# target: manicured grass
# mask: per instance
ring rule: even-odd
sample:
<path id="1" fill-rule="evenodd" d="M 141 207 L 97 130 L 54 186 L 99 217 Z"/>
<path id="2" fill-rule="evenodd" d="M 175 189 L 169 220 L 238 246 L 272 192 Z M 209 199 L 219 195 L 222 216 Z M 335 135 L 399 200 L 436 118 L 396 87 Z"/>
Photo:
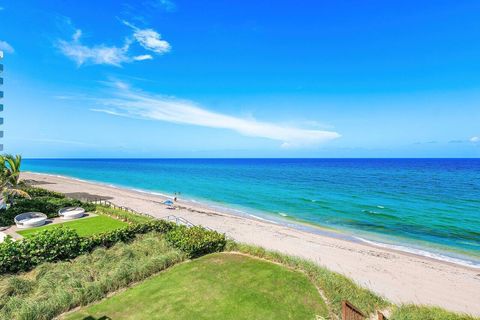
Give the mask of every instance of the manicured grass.
<path id="1" fill-rule="evenodd" d="M 64 319 L 98 319 L 104 317 L 115 319 L 307 319 L 312 320 L 318 315 L 326 317 L 328 313 L 325 304 L 314 286 L 304 274 L 270 262 L 238 254 L 220 253 L 210 255 L 173 267 L 161 274 L 99 303 L 65 316 Z"/>
<path id="2" fill-rule="evenodd" d="M 381 310 L 389 306 L 390 303 L 367 289 L 361 287 L 348 278 L 342 275 L 322 267 L 310 261 L 272 251 L 267 250 L 261 247 L 238 243 L 232 241 L 227 244 L 226 250 L 240 252 L 278 263 L 303 272 L 307 275 L 316 286 L 322 290 L 329 304 L 332 313 L 335 313 L 340 320 L 341 316 L 341 306 L 343 300 L 348 300 L 363 312 L 367 314 L 372 314 L 377 310 Z M 326 319 L 334 318 L 331 316 Z"/>
<path id="3" fill-rule="evenodd" d="M 106 232 L 123 227 L 127 225 L 127 223 L 107 216 L 99 215 L 99 216 L 83 218 L 59 224 L 51 224 L 46 226 L 35 228 L 18 231 L 19 234 L 27 238 L 32 236 L 36 233 L 42 230 L 50 229 L 59 227 L 64 226 L 74 229 L 80 236 L 88 236 L 92 235 Z"/>

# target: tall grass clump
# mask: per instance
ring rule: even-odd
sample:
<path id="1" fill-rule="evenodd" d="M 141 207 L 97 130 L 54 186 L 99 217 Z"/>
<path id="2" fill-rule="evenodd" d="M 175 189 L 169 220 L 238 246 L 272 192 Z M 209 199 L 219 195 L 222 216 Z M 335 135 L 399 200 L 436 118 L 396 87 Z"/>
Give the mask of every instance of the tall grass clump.
<path id="1" fill-rule="evenodd" d="M 234 251 L 243 253 L 278 263 L 305 273 L 317 287 L 321 290 L 332 313 L 341 319 L 341 304 L 342 300 L 348 300 L 365 313 L 369 314 L 389 306 L 389 302 L 368 290 L 359 286 L 350 279 L 342 275 L 319 266 L 312 262 L 296 257 L 290 256 L 273 251 L 270 251 L 260 247 L 228 241 L 225 251 Z"/>
<path id="2" fill-rule="evenodd" d="M 480 319 L 468 315 L 464 315 L 451 312 L 445 310 L 437 307 L 424 306 L 410 305 L 402 305 L 396 308 L 395 308 L 390 318 L 388 319 L 395 320 L 471 320 Z"/>
<path id="3" fill-rule="evenodd" d="M 120 242 L 108 249 L 102 247 L 68 262 L 44 263 L 28 273 L 16 275 L 8 275 L 0 277 L 0 319 L 49 319 L 78 306 L 83 306 L 106 297 L 110 293 L 144 279 L 177 263 L 186 259 L 186 254 L 174 248 L 164 240 L 161 234 L 154 232 L 139 236 L 133 242 L 127 243 Z"/>

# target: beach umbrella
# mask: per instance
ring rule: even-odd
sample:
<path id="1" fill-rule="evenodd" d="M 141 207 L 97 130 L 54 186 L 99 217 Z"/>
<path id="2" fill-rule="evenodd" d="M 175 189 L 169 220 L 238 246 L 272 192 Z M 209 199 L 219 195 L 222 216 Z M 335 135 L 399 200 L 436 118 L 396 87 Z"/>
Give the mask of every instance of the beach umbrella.
<path id="1" fill-rule="evenodd" d="M 162 203 L 169 206 L 171 206 L 175 203 L 171 200 L 167 200 Z"/>

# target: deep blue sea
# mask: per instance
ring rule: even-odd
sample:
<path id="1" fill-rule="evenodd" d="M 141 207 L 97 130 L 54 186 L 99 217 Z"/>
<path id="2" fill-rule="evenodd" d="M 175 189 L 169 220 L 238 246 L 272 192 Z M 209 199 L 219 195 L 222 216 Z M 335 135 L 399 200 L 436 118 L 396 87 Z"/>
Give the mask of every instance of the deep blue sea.
<path id="1" fill-rule="evenodd" d="M 370 241 L 408 251 L 480 267 L 480 159 L 123 159 L 41 160 L 25 159 L 22 170 L 67 176 L 119 186 L 167 194 L 181 191 L 181 199 L 200 201 L 213 206 L 228 208 L 239 214 L 249 214 L 279 222 L 292 223 L 301 222 L 338 230 L 352 238 Z"/>

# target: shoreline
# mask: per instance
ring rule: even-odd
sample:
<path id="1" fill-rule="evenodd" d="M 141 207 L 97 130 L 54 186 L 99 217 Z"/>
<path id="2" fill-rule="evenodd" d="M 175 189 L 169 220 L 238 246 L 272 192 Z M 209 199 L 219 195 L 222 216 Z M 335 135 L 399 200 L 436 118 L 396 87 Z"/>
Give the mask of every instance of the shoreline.
<path id="1" fill-rule="evenodd" d="M 351 241 L 348 237 L 355 238 L 336 230 L 328 231 L 314 225 L 304 224 L 309 228 L 316 228 L 320 232 L 311 232 L 251 215 L 247 213 L 243 215 L 219 211 L 196 201 L 187 201 L 181 200 L 177 203 L 183 208 L 172 212 L 162 205 L 161 201 L 171 196 L 166 194 L 90 181 L 58 175 L 24 172 L 22 178 L 40 182 L 39 187 L 66 193 L 86 193 L 110 197 L 110 201 L 159 218 L 171 214 L 184 218 L 196 224 L 204 225 L 223 233 L 237 241 L 244 242 L 308 259 L 329 269 L 343 274 L 360 284 L 396 303 L 410 303 L 436 305 L 454 311 L 480 315 L 480 272 L 476 268 L 381 246 L 374 243 L 370 244 L 361 238 L 357 241 Z M 452 292 L 456 292 L 456 297 L 452 297 Z M 335 233 L 337 237 L 329 235 Z"/>
<path id="2" fill-rule="evenodd" d="M 279 217 L 267 213 L 258 215 L 248 212 L 249 208 L 235 208 L 220 204 L 208 200 L 191 198 L 193 199 L 182 199 L 176 204 L 182 204 L 186 205 L 185 209 L 194 208 L 200 208 L 205 211 L 237 216 L 244 218 L 280 225 L 302 231 L 339 239 L 351 242 L 358 243 L 373 247 L 380 248 L 449 264 L 457 265 L 477 271 L 480 271 L 480 262 L 466 258 L 467 254 L 464 254 L 463 257 L 451 256 L 441 251 L 431 251 L 421 246 L 415 247 L 403 242 L 396 244 L 389 243 L 380 239 L 374 240 L 355 235 L 355 230 L 348 231 L 320 225 L 301 220 L 287 215 Z M 128 190 L 138 192 L 142 194 L 152 195 L 162 197 L 164 200 L 169 199 L 173 199 L 174 195 L 170 195 L 166 193 L 113 184 L 100 181 L 88 180 L 64 175 L 26 171 L 25 173 L 37 174 L 73 180 L 86 183 L 90 183 L 122 190 Z M 455 254 L 453 249 L 448 253 Z"/>

